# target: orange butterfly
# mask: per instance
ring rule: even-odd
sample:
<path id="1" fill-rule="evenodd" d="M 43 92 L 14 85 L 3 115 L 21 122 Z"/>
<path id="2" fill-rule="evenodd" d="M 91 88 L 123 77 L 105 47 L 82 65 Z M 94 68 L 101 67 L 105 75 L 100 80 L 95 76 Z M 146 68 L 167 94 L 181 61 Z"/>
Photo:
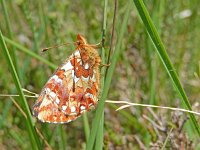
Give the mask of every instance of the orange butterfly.
<path id="1" fill-rule="evenodd" d="M 50 78 L 45 85 L 42 90 L 36 102 L 33 107 L 33 115 L 43 122 L 56 123 L 66 123 L 74 120 L 78 117 L 82 115 L 84 112 L 96 107 L 98 101 L 99 87 L 100 77 L 99 68 L 101 61 L 100 57 L 97 50 L 97 46 L 95 45 L 88 44 L 85 38 L 78 34 L 77 36 L 77 40 L 75 43 L 76 49 L 74 53 L 60 66 Z"/>

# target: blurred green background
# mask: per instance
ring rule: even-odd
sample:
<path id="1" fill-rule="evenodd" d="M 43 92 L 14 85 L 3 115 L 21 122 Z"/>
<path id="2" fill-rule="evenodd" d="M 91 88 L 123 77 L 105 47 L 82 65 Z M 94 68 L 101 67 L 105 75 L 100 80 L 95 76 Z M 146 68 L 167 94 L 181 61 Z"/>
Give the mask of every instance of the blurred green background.
<path id="1" fill-rule="evenodd" d="M 104 5 L 104 1 L 94 1 L 90 0 L 78 1 L 59 1 L 37 0 L 33 1 L 19 0 L 1 0 L 0 7 L 0 29 L 6 40 L 7 47 L 11 54 L 13 62 L 17 70 L 22 87 L 32 92 L 39 93 L 45 83 L 58 66 L 75 50 L 73 45 L 50 50 L 45 53 L 40 52 L 42 48 L 76 40 L 76 35 L 79 33 L 85 36 L 89 43 L 99 43 L 102 38 L 103 17 Z M 122 26 L 123 21 L 129 5 L 128 1 L 118 0 L 115 26 L 114 47 L 120 42 L 120 54 L 117 62 L 107 98 L 111 100 L 121 100 L 138 103 L 152 104 L 161 106 L 180 107 L 184 106 L 167 73 L 148 35 L 135 7 L 132 1 L 130 10 L 128 20 L 122 40 L 118 41 Z M 199 137 L 194 128 L 187 114 L 178 111 L 174 112 L 161 109 L 153 109 L 141 107 L 132 107 L 116 112 L 115 110 L 119 105 L 105 103 L 104 138 L 103 145 L 104 149 L 161 149 L 162 147 L 174 149 L 200 149 L 200 144 Z M 145 0 L 144 3 L 163 42 L 170 59 L 173 64 L 194 111 L 200 111 L 199 101 L 200 93 L 200 47 L 199 43 L 200 35 L 200 10 L 199 12 L 200 1 L 196 0 L 173 1 L 169 0 Z M 30 148 L 31 144 L 24 117 L 20 110 L 14 104 L 10 98 L 0 97 L 0 147 L 3 149 L 26 149 Z M 86 137 L 84 129 L 83 116 L 75 121 L 64 125 L 36 123 L 36 127 L 42 134 L 44 138 L 38 137 L 42 142 L 42 147 L 48 149 L 85 149 L 86 145 Z M 17 92 L 5 56 L 0 48 L 0 94 L 17 94 Z M 115 1 L 108 1 L 106 8 L 107 22 L 106 20 L 105 47 L 105 55 L 107 59 L 110 44 L 113 25 L 114 9 Z M 89 124 L 91 124 L 95 111 L 87 113 Z M 34 98 L 27 98 L 28 105 L 31 108 L 36 99 Z M 18 97 L 13 97 L 20 107 L 24 110 Z M 24 48 L 36 55 L 25 52 Z M 45 63 L 46 59 L 53 64 Z M 200 121 L 199 117 L 197 117 L 198 122 Z M 40 56 L 40 60 L 36 59 Z"/>

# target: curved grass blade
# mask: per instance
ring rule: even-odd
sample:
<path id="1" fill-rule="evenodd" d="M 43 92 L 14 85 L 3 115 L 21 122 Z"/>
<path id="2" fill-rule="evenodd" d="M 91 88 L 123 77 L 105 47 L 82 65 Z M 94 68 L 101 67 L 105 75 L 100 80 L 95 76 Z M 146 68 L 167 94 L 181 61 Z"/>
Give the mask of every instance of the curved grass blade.
<path id="1" fill-rule="evenodd" d="M 1 3 L 3 11 L 4 16 L 7 29 L 9 38 L 12 39 L 13 39 L 13 33 L 11 27 L 9 16 L 5 0 L 1 0 Z M 12 60 L 13 58 L 13 63 L 15 67 L 17 72 L 18 72 L 18 67 L 17 60 L 16 56 L 15 49 L 13 46 L 11 51 L 10 52 Z"/>
<path id="2" fill-rule="evenodd" d="M 22 104 L 23 109 L 24 107 L 24 112 L 25 112 L 27 116 L 27 120 L 26 118 L 25 121 L 29 135 L 29 136 L 33 149 L 41 149 L 41 144 L 38 136 L 37 135 L 36 131 L 34 127 L 34 125 L 32 121 L 32 116 L 28 105 L 24 95 L 22 89 L 18 76 L 13 63 L 10 55 L 5 43 L 1 30 L 0 31 L 0 45 L 2 50 L 4 54 L 9 67 L 15 84 L 17 90 L 19 94 L 20 99 Z"/>
<path id="3" fill-rule="evenodd" d="M 101 56 L 102 64 L 105 64 L 106 60 L 105 59 L 105 43 L 106 29 L 107 25 L 106 27 L 107 21 L 107 6 L 108 0 L 104 0 L 104 4 L 103 19 L 102 36 L 102 41 Z M 100 120 L 100 124 L 99 125 L 95 143 L 95 150 L 99 150 L 103 149 L 103 144 L 104 122 L 104 112 L 102 112 Z M 105 87 L 104 86 L 105 75 L 106 67 L 102 67 L 104 68 L 101 68 L 101 88 Z"/>
<path id="4" fill-rule="evenodd" d="M 18 50 L 23 52 L 29 55 L 30 56 L 31 56 L 36 59 L 41 61 L 42 62 L 46 64 L 50 67 L 54 69 L 58 68 L 57 67 L 57 66 L 43 58 L 44 57 L 41 57 L 37 54 L 26 48 L 14 41 L 9 39 L 10 38 L 8 38 L 4 36 L 5 41 L 10 44 L 16 47 L 17 49 Z"/>
<path id="5" fill-rule="evenodd" d="M 92 123 L 92 127 L 89 139 L 87 143 L 86 148 L 88 150 L 92 150 L 93 148 L 96 136 L 99 125 L 102 115 L 102 114 L 104 107 L 104 103 L 106 98 L 108 94 L 109 89 L 112 78 L 115 68 L 117 61 L 121 51 L 120 50 L 122 39 L 126 30 L 128 20 L 130 12 L 132 6 L 131 4 L 133 3 L 128 3 L 126 7 L 126 12 L 124 16 L 124 19 L 122 23 L 121 29 L 119 35 L 119 39 L 118 37 L 116 48 L 113 55 L 111 60 L 111 64 L 108 70 L 107 75 L 105 81 L 104 88 L 102 92 L 101 96 L 96 112 L 94 119 Z"/>
<path id="6" fill-rule="evenodd" d="M 90 126 L 88 120 L 87 114 L 85 112 L 83 115 L 83 120 L 84 128 L 85 138 L 87 142 L 89 137 L 90 131 Z"/>
<path id="7" fill-rule="evenodd" d="M 152 41 L 153 45 L 154 45 L 161 60 L 164 66 L 172 81 L 177 90 L 180 95 L 182 100 L 186 106 L 189 110 L 192 110 L 192 108 L 185 92 L 178 77 L 166 51 L 163 43 L 162 42 L 160 37 L 154 25 L 146 8 L 142 0 L 133 0 L 140 16 Z M 190 113 L 190 117 L 195 128 L 199 136 L 200 136 L 200 128 L 194 115 Z"/>

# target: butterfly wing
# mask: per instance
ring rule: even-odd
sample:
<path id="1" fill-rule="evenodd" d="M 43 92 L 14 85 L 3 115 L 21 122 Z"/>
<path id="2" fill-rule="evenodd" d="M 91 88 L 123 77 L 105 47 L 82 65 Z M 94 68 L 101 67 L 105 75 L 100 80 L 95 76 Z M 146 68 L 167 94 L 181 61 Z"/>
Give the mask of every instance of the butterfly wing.
<path id="1" fill-rule="evenodd" d="M 38 99 L 33 107 L 33 113 L 39 120 L 43 122 L 58 123 L 66 123 L 74 120 L 82 114 L 83 112 L 88 111 L 96 106 L 98 99 L 97 97 L 99 92 L 98 90 L 99 82 L 99 72 L 98 68 L 93 67 L 90 63 L 84 63 L 82 60 L 81 55 L 79 50 L 76 50 L 69 58 L 66 62 L 61 65 L 47 82 L 38 98 Z"/>

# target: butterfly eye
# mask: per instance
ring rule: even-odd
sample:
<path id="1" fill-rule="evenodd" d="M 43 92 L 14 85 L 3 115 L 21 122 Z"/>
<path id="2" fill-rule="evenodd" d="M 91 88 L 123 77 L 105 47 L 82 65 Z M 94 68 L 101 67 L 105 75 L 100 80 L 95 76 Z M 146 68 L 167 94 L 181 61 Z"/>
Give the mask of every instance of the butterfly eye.
<path id="1" fill-rule="evenodd" d="M 81 43 L 78 39 L 77 44 L 78 45 L 82 44 Z"/>

